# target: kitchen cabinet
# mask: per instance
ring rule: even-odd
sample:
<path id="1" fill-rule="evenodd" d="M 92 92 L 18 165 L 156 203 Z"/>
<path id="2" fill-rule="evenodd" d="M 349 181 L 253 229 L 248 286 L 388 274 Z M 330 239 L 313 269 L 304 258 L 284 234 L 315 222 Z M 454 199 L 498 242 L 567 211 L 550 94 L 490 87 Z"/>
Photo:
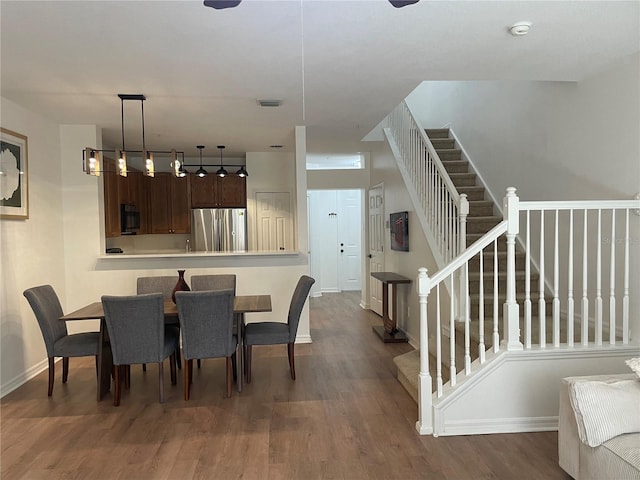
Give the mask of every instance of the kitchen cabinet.
<path id="1" fill-rule="evenodd" d="M 156 173 L 154 178 L 148 178 L 149 218 L 149 233 L 154 234 L 171 233 L 190 234 L 189 182 L 187 178 L 179 178 L 169 173 Z"/>
<path id="2" fill-rule="evenodd" d="M 118 189 L 119 177 L 115 171 L 115 161 L 104 157 L 103 162 L 104 170 L 102 174 L 104 191 L 105 237 L 110 238 L 120 236 L 121 225 L 120 224 L 120 203 L 118 193 Z"/>
<path id="3" fill-rule="evenodd" d="M 246 178 L 231 174 L 224 177 L 219 177 L 216 175 L 210 174 L 204 177 L 199 177 L 195 175 L 189 175 L 191 194 L 191 208 L 246 208 Z"/>

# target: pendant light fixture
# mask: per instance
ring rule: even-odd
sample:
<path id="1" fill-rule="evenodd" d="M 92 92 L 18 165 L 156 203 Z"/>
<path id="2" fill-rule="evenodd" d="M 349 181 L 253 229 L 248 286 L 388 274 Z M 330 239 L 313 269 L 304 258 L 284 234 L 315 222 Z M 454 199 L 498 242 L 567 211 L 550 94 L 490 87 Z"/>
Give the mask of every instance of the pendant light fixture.
<path id="1" fill-rule="evenodd" d="M 229 173 L 224 169 L 222 155 L 223 149 L 226 147 L 223 145 L 218 145 L 217 147 L 220 151 L 220 168 L 217 170 L 216 175 L 220 177 L 224 177 Z"/>
<path id="2" fill-rule="evenodd" d="M 108 153 L 115 154 L 116 162 L 115 169 L 115 173 L 126 178 L 128 172 L 127 155 L 133 153 L 142 154 L 143 172 L 146 176 L 153 177 L 155 172 L 154 157 L 154 153 L 166 155 L 170 153 L 171 159 L 171 165 L 174 169 L 175 175 L 179 177 L 183 177 L 187 175 L 184 165 L 184 152 L 178 152 L 174 149 L 170 151 L 151 151 L 146 148 L 145 135 L 144 102 L 147 98 L 142 94 L 117 94 L 121 101 L 121 124 L 122 144 L 121 148 L 108 150 L 104 150 L 88 147 L 83 150 L 83 170 L 87 175 L 99 176 L 103 170 L 104 165 L 101 158 L 103 153 Z M 129 100 L 140 101 L 141 107 L 142 135 L 142 151 L 126 150 L 125 143 L 124 110 L 124 102 Z M 182 162 L 177 159 L 180 154 L 182 157 Z M 113 168 L 108 171 L 113 173 Z"/>
<path id="3" fill-rule="evenodd" d="M 240 177 L 244 177 L 243 178 L 248 176 L 248 173 L 244 166 L 240 166 L 242 167 L 235 173 Z"/>
<path id="4" fill-rule="evenodd" d="M 202 145 L 198 145 L 196 148 L 199 150 L 200 164 L 200 168 L 196 171 L 196 175 L 201 178 L 206 176 L 208 172 L 203 168 L 202 163 L 202 150 L 206 147 Z"/>

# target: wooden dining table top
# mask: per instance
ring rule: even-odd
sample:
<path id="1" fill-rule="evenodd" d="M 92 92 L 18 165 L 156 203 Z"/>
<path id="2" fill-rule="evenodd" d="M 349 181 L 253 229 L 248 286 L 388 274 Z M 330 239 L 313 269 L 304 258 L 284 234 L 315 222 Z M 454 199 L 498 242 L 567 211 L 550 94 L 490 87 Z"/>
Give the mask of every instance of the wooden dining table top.
<path id="1" fill-rule="evenodd" d="M 271 295 L 238 295 L 234 297 L 234 313 L 272 312 Z M 79 309 L 60 317 L 60 320 L 65 321 L 96 319 L 104 319 L 105 317 L 102 302 L 93 302 Z M 165 318 L 178 317 L 177 306 L 169 299 L 164 299 L 164 312 Z"/>

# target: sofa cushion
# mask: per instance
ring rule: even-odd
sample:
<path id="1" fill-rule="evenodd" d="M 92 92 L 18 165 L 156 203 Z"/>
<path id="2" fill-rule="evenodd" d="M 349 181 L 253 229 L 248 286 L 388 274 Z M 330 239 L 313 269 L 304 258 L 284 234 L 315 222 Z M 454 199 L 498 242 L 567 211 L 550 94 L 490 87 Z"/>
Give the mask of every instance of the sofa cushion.
<path id="1" fill-rule="evenodd" d="M 576 419 L 579 437 L 582 442 L 592 447 L 598 446 L 610 439 L 622 434 L 640 432 L 640 415 L 639 411 L 640 399 L 640 380 L 613 380 L 608 382 L 594 381 L 572 382 L 569 391 L 571 403 Z"/>

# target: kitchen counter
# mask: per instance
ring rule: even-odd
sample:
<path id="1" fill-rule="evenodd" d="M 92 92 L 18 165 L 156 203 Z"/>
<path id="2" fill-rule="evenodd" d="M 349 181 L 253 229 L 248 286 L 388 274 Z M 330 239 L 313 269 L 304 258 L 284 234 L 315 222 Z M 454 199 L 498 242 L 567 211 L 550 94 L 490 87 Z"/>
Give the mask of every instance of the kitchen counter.
<path id="1" fill-rule="evenodd" d="M 167 250 L 165 251 L 138 251 L 131 253 L 126 252 L 100 255 L 99 259 L 103 260 L 122 259 L 162 258 L 177 258 L 181 259 L 194 258 L 200 258 L 204 257 L 209 258 L 222 257 L 226 258 L 235 257 L 241 258 L 254 257 L 288 257 L 301 255 L 298 251 L 253 251 L 231 252 L 209 252 L 203 251 L 193 252 L 189 252 L 174 250 Z"/>

